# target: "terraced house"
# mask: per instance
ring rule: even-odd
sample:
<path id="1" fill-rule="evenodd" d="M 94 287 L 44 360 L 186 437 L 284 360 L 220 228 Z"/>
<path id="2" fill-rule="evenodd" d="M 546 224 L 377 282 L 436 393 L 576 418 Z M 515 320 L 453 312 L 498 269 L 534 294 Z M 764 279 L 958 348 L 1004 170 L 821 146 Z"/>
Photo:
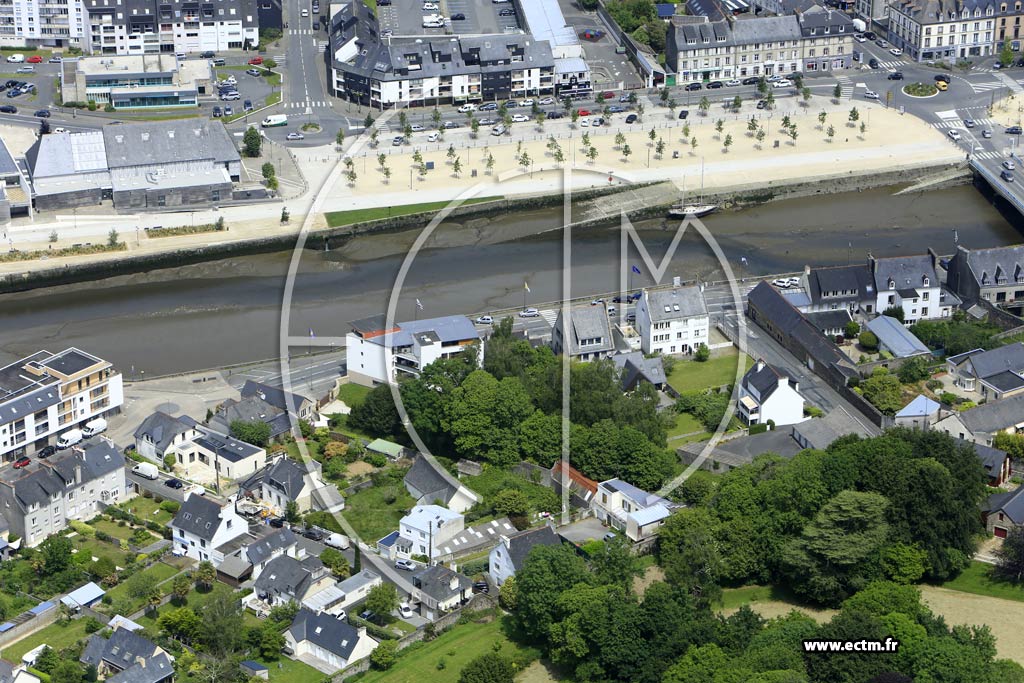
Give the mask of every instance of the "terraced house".
<path id="1" fill-rule="evenodd" d="M 995 54 L 998 49 L 995 43 L 997 13 L 1006 15 L 1012 7 L 1015 13 L 1020 13 L 1020 4 L 1015 2 L 1011 5 L 993 0 L 896 0 L 890 4 L 888 40 L 916 61 L 944 60 L 952 62 Z"/>

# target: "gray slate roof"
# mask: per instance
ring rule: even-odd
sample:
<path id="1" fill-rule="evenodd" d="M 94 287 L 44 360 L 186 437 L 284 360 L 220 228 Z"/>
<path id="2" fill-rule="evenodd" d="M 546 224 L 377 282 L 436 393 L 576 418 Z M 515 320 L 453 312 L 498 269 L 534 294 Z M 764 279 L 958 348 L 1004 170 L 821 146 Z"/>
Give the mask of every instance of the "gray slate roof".
<path id="1" fill-rule="evenodd" d="M 930 254 L 879 258 L 874 260 L 874 281 L 877 292 L 890 290 L 889 281 L 892 281 L 896 290 L 915 290 L 925 287 L 923 279 L 928 278 L 928 287 L 939 287 L 939 281 Z"/>
<path id="2" fill-rule="evenodd" d="M 986 473 L 990 478 L 994 478 L 998 477 L 1002 469 L 1003 464 L 1009 456 L 1005 451 L 987 445 L 976 443 L 970 443 L 973 447 Z"/>
<path id="3" fill-rule="evenodd" d="M 981 17 L 985 18 L 985 11 L 990 5 L 998 13 L 998 8 L 992 0 L 897 0 L 891 4 L 922 24 L 931 24 L 960 19 L 962 10 L 967 9 L 972 17 L 976 8 L 981 10 Z"/>
<path id="4" fill-rule="evenodd" d="M 203 496 L 193 494 L 187 497 L 173 520 L 171 525 L 211 542 L 219 527 L 222 507 L 215 502 Z"/>
<path id="5" fill-rule="evenodd" d="M 462 574 L 454 572 L 450 569 L 441 565 L 432 565 L 419 570 L 412 575 L 412 583 L 424 593 L 438 601 L 445 601 L 472 587 L 471 579 Z M 456 580 L 456 589 L 452 589 L 452 579 Z"/>
<path id="6" fill-rule="evenodd" d="M 995 286 L 999 277 L 1005 277 L 1007 283 L 1024 282 L 1024 245 L 1017 245 L 985 249 L 974 249 L 967 252 L 967 264 L 978 283 L 984 283 L 984 286 Z M 960 257 L 960 251 L 954 258 Z"/>
<path id="7" fill-rule="evenodd" d="M 897 319 L 882 315 L 868 321 L 867 328 L 876 335 L 882 345 L 887 348 L 898 358 L 902 358 L 929 353 L 929 349 L 901 323 Z"/>
<path id="8" fill-rule="evenodd" d="M 217 163 L 240 161 L 240 155 L 224 125 L 219 121 L 195 119 L 131 123 L 122 123 L 116 126 L 105 126 L 102 131 L 108 166 L 112 169 L 125 167 L 157 165 L 199 159 L 210 159 Z"/>
<path id="9" fill-rule="evenodd" d="M 149 441 L 153 443 L 157 451 L 162 453 L 171 445 L 175 437 L 191 429 L 190 425 L 161 411 L 156 411 L 146 418 L 135 431 L 133 435 L 136 440 Z"/>
<path id="10" fill-rule="evenodd" d="M 997 493 L 990 496 L 987 503 L 988 510 L 992 512 L 1002 512 L 1012 521 L 1016 524 L 1024 524 L 1024 486 L 1021 486 L 1011 492 Z"/>
<path id="11" fill-rule="evenodd" d="M 757 393 L 761 402 L 767 400 L 778 387 L 783 375 L 773 367 L 762 360 L 758 360 L 751 367 L 742 378 L 742 385 L 749 389 L 753 388 Z"/>
<path id="12" fill-rule="evenodd" d="M 301 561 L 286 555 L 282 555 L 271 560 L 255 581 L 254 588 L 257 594 L 268 594 L 289 597 L 301 600 L 304 596 L 310 585 L 324 570 L 324 564 L 316 557 L 308 557 Z"/>
<path id="13" fill-rule="evenodd" d="M 529 553 L 536 546 L 559 546 L 562 542 L 561 538 L 549 525 L 536 529 L 529 529 L 508 537 L 508 551 L 509 559 L 517 571 L 522 568 Z"/>
<path id="14" fill-rule="evenodd" d="M 792 426 L 792 432 L 800 434 L 807 442 L 808 448 L 819 449 L 826 449 L 835 439 L 848 434 L 855 434 L 865 438 L 875 436 L 875 430 L 859 420 L 844 409 L 840 408 L 827 413 L 824 417 L 807 420 Z"/>
<path id="15" fill-rule="evenodd" d="M 972 367 L 974 376 L 984 379 L 1003 372 L 1019 373 L 1024 372 L 1024 343 L 1018 342 L 979 353 L 968 351 L 970 360 L 966 367 Z"/>
<path id="16" fill-rule="evenodd" d="M 674 288 L 670 290 L 650 290 L 644 292 L 652 322 L 666 322 L 686 319 L 690 317 L 708 315 L 703 294 L 697 286 Z"/>
<path id="17" fill-rule="evenodd" d="M 422 454 L 418 454 L 412 465 L 404 478 L 404 482 L 412 495 L 426 503 L 431 503 L 439 498 L 446 505 L 459 489 L 461 483 L 439 464 L 435 464 Z"/>
<path id="18" fill-rule="evenodd" d="M 304 396 L 291 392 L 287 392 L 280 388 L 247 379 L 240 392 L 241 398 L 258 397 L 280 410 L 297 413 L 301 407 L 302 403 L 311 400 Z"/>
<path id="19" fill-rule="evenodd" d="M 250 544 L 245 549 L 245 553 L 249 562 L 254 565 L 261 563 L 272 555 L 276 550 L 284 550 L 296 544 L 297 540 L 295 535 L 290 529 L 282 528 L 275 531 L 261 539 Z"/>
<path id="20" fill-rule="evenodd" d="M 248 422 L 263 422 L 270 426 L 270 433 L 269 438 L 273 439 L 290 431 L 291 425 L 287 412 L 272 405 L 257 396 L 251 396 L 240 400 L 228 399 L 223 402 L 209 423 L 223 432 L 230 431 L 230 423 L 238 420 Z"/>
<path id="21" fill-rule="evenodd" d="M 853 292 L 852 294 L 828 297 L 827 301 L 856 301 L 874 298 L 874 283 L 869 267 L 864 263 L 844 266 L 812 268 L 808 276 L 808 291 L 813 302 L 819 303 L 826 299 L 824 294 L 828 292 Z"/>
<path id="22" fill-rule="evenodd" d="M 336 655 L 347 662 L 352 655 L 360 638 L 360 632 L 345 621 L 323 612 L 318 614 L 302 606 L 297 614 L 290 627 L 289 632 L 296 642 L 308 641 Z"/>
<path id="23" fill-rule="evenodd" d="M 5 468 L 0 471 L 0 479 L 13 487 L 16 501 L 26 510 L 32 505 L 46 505 L 55 494 L 63 495 L 66 489 L 75 486 L 76 476 L 80 471 L 82 483 L 92 481 L 124 467 L 124 457 L 110 442 L 101 438 L 81 449 L 75 448 L 57 453 L 46 460 L 34 460 L 28 467 L 21 469 Z"/>
<path id="24" fill-rule="evenodd" d="M 660 356 L 648 358 L 640 351 L 616 354 L 610 358 L 620 371 L 621 385 L 625 391 L 631 390 L 642 380 L 655 385 L 664 385 L 667 380 L 662 361 Z"/>
<path id="25" fill-rule="evenodd" d="M 305 476 L 308 472 L 302 465 L 287 457 L 281 457 L 269 467 L 263 479 L 264 483 L 282 493 L 288 500 L 295 501 L 301 493 L 305 483 Z"/>
<path id="26" fill-rule="evenodd" d="M 120 670 L 124 670 L 131 666 L 140 658 L 147 660 L 156 656 L 159 647 L 141 635 L 132 631 L 118 627 L 113 632 L 108 639 L 98 634 L 93 634 L 89 639 L 80 659 L 83 664 L 98 666 L 103 663 Z"/>
<path id="27" fill-rule="evenodd" d="M 564 321 L 560 311 L 556 321 L 556 327 L 562 332 L 563 350 L 571 356 L 575 356 L 585 353 L 607 353 L 614 350 L 614 344 L 609 316 L 603 306 L 579 306 L 572 309 L 570 315 L 571 328 L 565 334 L 564 329 Z M 592 339 L 600 340 L 596 343 L 582 345 L 580 341 Z"/>
<path id="28" fill-rule="evenodd" d="M 1024 394 L 995 401 L 991 401 L 960 413 L 959 417 L 963 424 L 974 433 L 982 432 L 991 434 L 1015 425 L 1024 422 Z"/>
<path id="29" fill-rule="evenodd" d="M 246 442 L 199 426 L 201 435 L 193 440 L 196 444 L 214 453 L 220 458 L 233 462 L 238 462 L 259 453 L 262 449 Z"/>
<path id="30" fill-rule="evenodd" d="M 805 319 L 818 330 L 825 334 L 827 330 L 842 330 L 846 324 L 852 319 L 848 309 L 844 307 L 836 310 L 809 312 L 804 313 Z"/>
<path id="31" fill-rule="evenodd" d="M 117 674 L 106 679 L 106 683 L 157 683 L 172 678 L 174 674 L 173 660 L 165 653 L 161 652 L 155 656 L 138 662 Z"/>

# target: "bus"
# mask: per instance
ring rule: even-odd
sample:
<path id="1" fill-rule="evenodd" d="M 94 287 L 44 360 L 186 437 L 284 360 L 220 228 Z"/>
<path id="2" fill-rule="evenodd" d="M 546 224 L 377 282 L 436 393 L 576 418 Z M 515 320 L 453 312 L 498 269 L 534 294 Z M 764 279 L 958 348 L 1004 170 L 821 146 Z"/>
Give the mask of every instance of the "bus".
<path id="1" fill-rule="evenodd" d="M 288 124 L 288 119 L 287 115 L 268 115 L 261 123 L 262 128 L 285 126 Z"/>

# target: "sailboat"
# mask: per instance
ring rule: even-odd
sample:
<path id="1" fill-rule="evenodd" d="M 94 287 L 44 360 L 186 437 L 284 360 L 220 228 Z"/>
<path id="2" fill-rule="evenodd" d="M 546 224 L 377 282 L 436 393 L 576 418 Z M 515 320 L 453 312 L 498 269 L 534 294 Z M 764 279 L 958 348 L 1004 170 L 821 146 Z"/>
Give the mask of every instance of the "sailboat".
<path id="1" fill-rule="evenodd" d="M 698 203 L 694 204 L 687 204 L 685 200 L 685 175 L 683 194 L 681 201 L 669 207 L 668 214 L 668 218 L 685 218 L 691 216 L 699 218 L 710 214 L 716 211 L 719 206 L 712 204 L 702 204 L 703 197 L 704 175 L 703 159 L 702 157 L 701 176 L 701 194 Z"/>

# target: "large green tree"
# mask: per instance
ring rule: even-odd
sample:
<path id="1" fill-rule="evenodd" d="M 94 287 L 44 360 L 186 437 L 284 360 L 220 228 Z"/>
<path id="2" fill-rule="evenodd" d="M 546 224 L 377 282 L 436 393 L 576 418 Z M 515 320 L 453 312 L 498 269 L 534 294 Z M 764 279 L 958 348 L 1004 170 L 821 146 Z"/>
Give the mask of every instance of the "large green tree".
<path id="1" fill-rule="evenodd" d="M 264 447 L 268 444 L 270 435 L 270 425 L 260 420 L 235 420 L 230 423 L 229 427 L 231 435 L 240 440 L 259 447 Z"/>
<path id="2" fill-rule="evenodd" d="M 516 670 L 510 659 L 495 653 L 485 653 L 468 662 L 459 675 L 458 683 L 513 683 L 515 676 Z"/>
<path id="3" fill-rule="evenodd" d="M 510 465 L 518 460 L 517 428 L 534 410 L 528 394 L 518 378 L 510 377 L 498 380 L 482 369 L 469 374 L 461 385 L 454 390 L 443 425 L 452 433 L 457 453 L 461 456 L 484 460 L 497 465 Z"/>
<path id="4" fill-rule="evenodd" d="M 517 608 L 514 616 L 518 626 L 529 639 L 538 642 L 544 642 L 550 635 L 551 626 L 557 616 L 557 601 L 562 592 L 573 588 L 580 584 L 590 584 L 591 578 L 584 562 L 569 545 L 556 546 L 537 546 L 530 551 L 522 567 L 516 572 L 517 592 Z"/>

